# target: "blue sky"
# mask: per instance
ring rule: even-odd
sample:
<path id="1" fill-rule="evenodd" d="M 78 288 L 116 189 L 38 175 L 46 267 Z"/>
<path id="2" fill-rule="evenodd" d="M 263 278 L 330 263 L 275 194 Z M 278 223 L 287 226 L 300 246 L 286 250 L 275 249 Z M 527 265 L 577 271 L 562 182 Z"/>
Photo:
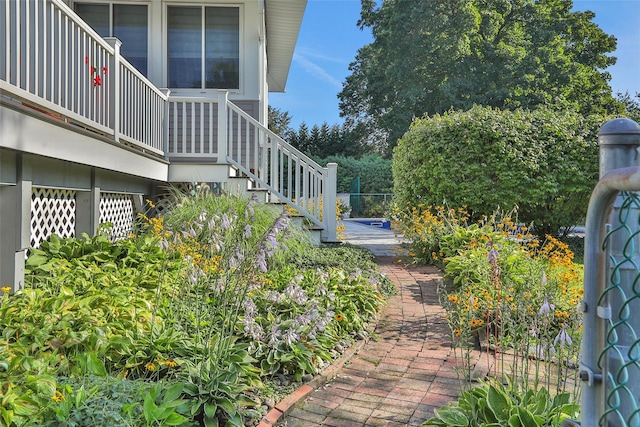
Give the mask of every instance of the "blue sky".
<path id="1" fill-rule="evenodd" d="M 354 59 L 358 49 L 372 40 L 369 29 L 362 31 L 356 27 L 361 8 L 359 0 L 308 0 L 307 6 L 296 48 L 285 93 L 270 93 L 270 105 L 288 112 L 292 117 L 291 126 L 296 130 L 303 121 L 310 126 L 326 122 L 330 124 L 342 123 L 339 113 L 337 96 L 345 79 L 349 74 L 348 66 Z M 640 92 L 640 0 L 574 0 L 574 10 L 591 10 L 597 14 L 594 21 L 607 33 L 615 36 L 618 41 L 617 50 L 612 54 L 618 58 L 617 64 L 607 69 L 612 75 L 611 85 L 614 92 Z"/>

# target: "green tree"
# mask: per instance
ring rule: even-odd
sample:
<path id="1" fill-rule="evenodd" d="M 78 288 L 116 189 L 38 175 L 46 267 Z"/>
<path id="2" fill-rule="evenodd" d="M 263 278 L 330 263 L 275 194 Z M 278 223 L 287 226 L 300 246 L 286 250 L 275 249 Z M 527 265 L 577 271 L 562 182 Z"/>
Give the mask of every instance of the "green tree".
<path id="1" fill-rule="evenodd" d="M 625 107 L 625 112 L 626 116 L 640 123 L 640 92 L 636 93 L 634 98 L 628 91 L 624 93 L 618 93 L 617 98 Z"/>
<path id="2" fill-rule="evenodd" d="M 277 108 L 270 106 L 268 108 L 268 126 L 269 130 L 282 137 L 287 137 L 293 131 L 290 126 L 292 118 L 288 112 L 284 111 L 284 112 Z"/>
<path id="3" fill-rule="evenodd" d="M 337 192 L 346 193 L 350 192 L 350 182 L 359 176 L 361 180 L 360 192 L 364 193 L 391 193 L 393 189 L 393 179 L 391 165 L 391 160 L 383 158 L 380 154 L 375 153 L 365 155 L 359 158 L 349 157 L 341 155 L 334 155 L 322 158 L 313 158 L 320 164 L 324 165 L 331 162 L 338 164 L 337 175 Z"/>
<path id="4" fill-rule="evenodd" d="M 386 0 L 377 8 L 375 0 L 362 0 L 360 27 L 371 27 L 374 41 L 359 50 L 339 97 L 341 114 L 352 129 L 359 129 L 361 140 L 371 139 L 374 132 L 379 134 L 374 140 L 386 139 L 386 144 L 392 147 L 408 128 L 413 118 L 445 112 L 452 108 L 464 110 L 478 104 L 502 109 L 533 108 L 539 105 L 553 105 L 560 109 L 570 108 L 586 114 L 620 112 L 620 103 L 613 98 L 609 85 L 610 75 L 603 70 L 615 63 L 615 58 L 607 55 L 616 49 L 616 39 L 602 31 L 592 20 L 595 15 L 591 12 L 572 12 L 572 0 Z"/>
<path id="5" fill-rule="evenodd" d="M 313 125 L 311 129 L 303 122 L 300 126 L 297 132 L 293 131 L 288 134 L 288 141 L 294 146 L 309 156 L 322 158 L 330 156 L 345 156 L 360 157 L 372 151 L 370 146 L 360 144 L 358 140 L 351 131 L 348 130 L 345 125 L 330 125 L 325 122 L 321 125 Z"/>
<path id="6" fill-rule="evenodd" d="M 598 153 L 597 132 L 607 118 L 600 115 L 585 116 L 574 111 L 560 112 L 544 107 L 531 112 L 520 110 L 511 111 L 477 106 L 465 112 L 454 111 L 415 121 L 394 150 L 393 169 L 396 199 L 400 207 L 437 206 L 445 202 L 452 208 L 466 207 L 475 219 L 491 214 L 499 207 L 508 211 L 517 205 L 519 220 L 526 223 L 533 222 L 538 234 L 557 234 L 560 228 L 573 226 L 585 217 L 590 194 L 598 179 Z"/>

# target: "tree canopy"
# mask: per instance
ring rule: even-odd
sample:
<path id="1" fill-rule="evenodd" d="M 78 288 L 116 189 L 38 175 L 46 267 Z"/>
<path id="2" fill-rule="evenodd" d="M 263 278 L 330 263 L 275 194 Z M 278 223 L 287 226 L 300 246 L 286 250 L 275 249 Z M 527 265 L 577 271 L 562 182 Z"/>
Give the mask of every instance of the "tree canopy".
<path id="1" fill-rule="evenodd" d="M 616 49 L 616 38 L 602 31 L 592 20 L 595 13 L 572 11 L 572 0 L 386 0 L 378 7 L 375 0 L 362 0 L 360 27 L 371 27 L 374 41 L 359 50 L 339 97 L 341 113 L 347 125 L 359 131 L 362 140 L 371 139 L 377 132 L 390 148 L 407 130 L 413 118 L 440 113 L 453 109 L 467 110 L 476 104 L 504 109 L 534 108 L 540 105 L 550 105 L 561 109 L 570 108 L 584 114 L 620 112 L 621 105 L 613 96 L 609 85 L 610 75 L 604 70 L 617 60 L 609 54 Z"/>
<path id="2" fill-rule="evenodd" d="M 292 118 L 290 114 L 286 111 L 283 111 L 278 108 L 268 105 L 268 129 L 280 136 L 286 137 L 292 130 L 290 125 Z"/>
<path id="3" fill-rule="evenodd" d="M 325 122 L 320 126 L 316 124 L 310 129 L 305 122 L 301 123 L 297 131 L 290 127 L 292 118 L 288 112 L 269 106 L 268 115 L 268 125 L 269 129 L 309 156 L 323 158 L 330 156 L 350 156 L 358 158 L 375 151 L 371 145 L 361 144 L 355 134 L 344 125 L 330 125 Z"/>

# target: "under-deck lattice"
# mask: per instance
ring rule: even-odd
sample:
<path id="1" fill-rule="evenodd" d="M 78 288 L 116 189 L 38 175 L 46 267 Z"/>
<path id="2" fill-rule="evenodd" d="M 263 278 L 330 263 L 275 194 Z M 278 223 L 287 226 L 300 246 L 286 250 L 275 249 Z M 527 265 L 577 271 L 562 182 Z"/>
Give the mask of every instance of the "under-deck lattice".
<path id="1" fill-rule="evenodd" d="M 123 239 L 129 237 L 133 229 L 134 221 L 134 203 L 131 195 L 115 193 L 101 193 L 99 211 L 99 220 L 100 224 L 109 223 L 113 225 L 109 232 L 109 236 L 112 241 Z"/>
<path id="2" fill-rule="evenodd" d="M 56 234 L 61 237 L 75 237 L 76 209 L 76 202 L 75 198 L 76 192 L 72 190 L 44 188 L 33 188 L 31 200 L 31 234 L 30 242 L 32 247 L 37 248 L 53 234 Z"/>

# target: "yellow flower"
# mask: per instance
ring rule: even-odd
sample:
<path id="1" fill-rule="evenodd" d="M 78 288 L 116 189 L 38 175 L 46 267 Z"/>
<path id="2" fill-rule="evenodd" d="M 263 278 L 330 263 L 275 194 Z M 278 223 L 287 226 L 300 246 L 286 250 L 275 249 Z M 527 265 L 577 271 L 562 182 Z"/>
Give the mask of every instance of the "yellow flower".
<path id="1" fill-rule="evenodd" d="M 165 366 L 172 368 L 176 367 L 177 365 L 176 361 L 168 360 L 164 362 Z"/>
<path id="2" fill-rule="evenodd" d="M 7 286 L 5 286 L 1 288 L 1 291 L 5 294 L 7 294 L 11 292 L 12 288 Z"/>
<path id="3" fill-rule="evenodd" d="M 57 389 L 55 393 L 52 397 L 52 400 L 59 402 L 66 400 L 65 396 L 58 390 Z"/>
<path id="4" fill-rule="evenodd" d="M 449 301 L 450 301 L 455 304 L 456 303 L 458 302 L 458 298 L 457 295 L 448 295 L 447 297 Z"/>
<path id="5" fill-rule="evenodd" d="M 157 368 L 156 367 L 154 363 L 148 363 L 145 365 L 145 369 L 147 369 L 149 371 L 153 371 Z"/>
<path id="6" fill-rule="evenodd" d="M 485 322 L 481 319 L 473 319 L 472 321 L 471 319 L 470 326 L 472 328 L 476 328 L 482 326 L 484 323 Z"/>
<path id="7" fill-rule="evenodd" d="M 344 316 L 341 314 L 336 314 L 334 317 L 336 321 L 340 322 L 344 320 Z"/>

